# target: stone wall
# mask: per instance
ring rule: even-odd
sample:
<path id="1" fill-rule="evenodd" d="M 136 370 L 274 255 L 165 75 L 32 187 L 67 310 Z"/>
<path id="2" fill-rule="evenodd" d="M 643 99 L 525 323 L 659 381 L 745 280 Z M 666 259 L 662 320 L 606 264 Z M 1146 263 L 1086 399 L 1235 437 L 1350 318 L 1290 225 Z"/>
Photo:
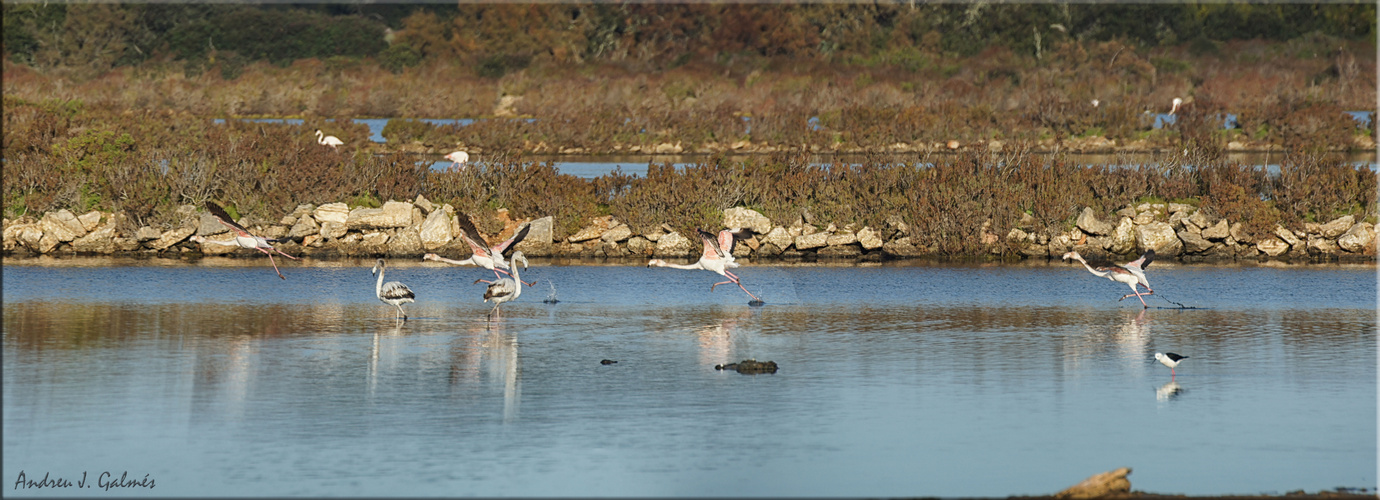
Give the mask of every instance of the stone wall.
<path id="1" fill-rule="evenodd" d="M 1073 249 L 1087 256 L 1133 256 L 1153 248 L 1161 259 L 1192 261 L 1252 259 L 1309 260 L 1373 260 L 1376 254 L 1375 226 L 1347 215 L 1322 224 L 1310 223 L 1300 232 L 1279 227 L 1264 239 L 1252 240 L 1242 231 L 1240 222 L 1212 218 L 1188 204 L 1142 204 L 1117 211 L 1115 220 L 1102 220 L 1088 207 L 1077 217 L 1075 227 L 1055 235 L 1030 230 L 1030 220 L 1001 232 L 984 225 L 980 238 L 990 254 L 1016 253 L 1028 257 L 1056 258 Z M 343 203 L 299 206 L 277 222 L 244 218 L 237 222 L 261 236 L 283 240 L 276 245 L 290 254 L 317 257 L 417 257 L 430 252 L 460 258 L 471 253 L 460 235 L 455 208 L 418 198 L 412 202 L 389 201 L 380 208 L 349 208 Z M 178 227 L 163 231 L 144 226 L 130 233 L 122 214 L 93 211 L 79 216 L 63 209 L 36 219 L 3 220 L 3 254 L 151 254 L 184 253 L 221 254 L 254 251 L 227 246 L 198 244 L 189 238 L 194 235 L 221 240 L 231 240 L 232 234 L 212 216 L 189 204 L 178 209 L 183 219 Z M 818 227 L 800 220 L 781 227 L 754 210 L 738 207 L 724 211 L 724 227 L 749 229 L 753 236 L 739 240 L 734 256 L 764 259 L 840 258 L 868 260 L 936 256 L 936 250 L 896 215 L 879 227 Z M 488 236 L 491 242 L 508 238 L 523 222 L 531 222 L 531 232 L 517 248 L 534 257 L 650 258 L 695 258 L 703 249 L 698 237 L 676 233 L 667 225 L 639 234 L 610 215 L 593 219 L 581 231 L 561 241 L 553 240 L 553 218 L 512 220 L 501 210 L 502 232 Z"/>

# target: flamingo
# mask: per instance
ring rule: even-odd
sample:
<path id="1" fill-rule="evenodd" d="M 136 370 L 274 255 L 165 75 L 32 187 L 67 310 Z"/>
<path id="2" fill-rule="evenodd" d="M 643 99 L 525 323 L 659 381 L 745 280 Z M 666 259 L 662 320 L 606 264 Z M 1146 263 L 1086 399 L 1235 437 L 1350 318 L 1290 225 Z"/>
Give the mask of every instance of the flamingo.
<path id="1" fill-rule="evenodd" d="M 468 162 L 469 160 L 469 156 L 467 152 L 463 151 L 454 151 L 454 152 L 447 154 L 444 158 L 453 162 L 453 167 L 459 167 Z"/>
<path id="2" fill-rule="evenodd" d="M 1077 251 L 1068 252 L 1062 256 L 1063 260 L 1074 259 L 1080 262 L 1094 275 L 1126 284 L 1132 288 L 1133 294 L 1123 295 L 1119 301 L 1135 295 L 1142 303 L 1144 307 L 1149 308 L 1141 296 L 1154 294 L 1144 273 L 1144 268 L 1148 266 L 1156 254 L 1153 249 L 1146 251 L 1142 256 L 1135 260 L 1122 265 L 1098 262 L 1091 266 Z M 1144 295 L 1138 291 L 1137 285 L 1145 286 L 1147 291 Z"/>
<path id="3" fill-rule="evenodd" d="M 746 289 L 741 283 L 739 277 L 732 273 L 727 269 L 739 267 L 732 255 L 734 243 L 735 230 L 722 230 L 718 235 L 716 240 L 714 233 L 696 229 L 704 244 L 704 250 L 702 256 L 696 263 L 687 265 L 671 264 L 659 259 L 652 259 L 647 263 L 647 267 L 668 267 L 678 269 L 714 271 L 730 280 L 711 285 L 711 292 L 717 285 L 732 283 L 736 284 L 753 299 L 749 305 L 763 305 L 762 301 Z"/>
<path id="4" fill-rule="evenodd" d="M 489 283 L 484 296 L 484 302 L 493 301 L 494 306 L 488 315 L 491 319 L 499 314 L 499 306 L 503 303 L 514 300 L 520 296 L 521 288 L 515 280 L 520 282 L 519 271 L 516 264 L 521 263 L 523 267 L 527 267 L 528 263 L 522 252 L 518 251 L 511 256 L 511 261 L 514 265 L 511 269 L 512 278 L 501 278 L 491 281 L 477 279 L 474 283 Z"/>
<path id="5" fill-rule="evenodd" d="M 229 241 L 209 240 L 199 235 L 193 236 L 191 240 L 204 245 L 208 243 L 225 246 L 237 246 L 243 248 L 255 249 L 268 255 L 270 261 L 279 277 L 285 280 L 285 278 L 278 269 L 274 260 L 272 250 L 295 261 L 299 259 L 274 248 L 269 242 L 278 240 L 251 235 L 246 229 L 237 223 L 218 205 L 208 200 L 204 203 L 209 213 L 230 229 L 236 234 L 235 238 Z"/>
<path id="6" fill-rule="evenodd" d="M 414 302 L 415 294 L 403 283 L 395 281 L 384 283 L 384 275 L 385 261 L 378 258 L 376 264 L 370 272 L 378 275 L 375 292 L 378 299 L 387 304 L 394 305 L 398 310 L 398 314 L 404 322 L 408 319 L 401 304 Z"/>
<path id="7" fill-rule="evenodd" d="M 1172 104 L 1171 109 L 1168 114 L 1171 115 L 1175 115 L 1180 108 L 1183 103 L 1183 99 L 1177 97 L 1172 100 Z"/>
<path id="8" fill-rule="evenodd" d="M 456 217 L 461 229 L 461 236 L 471 248 L 472 256 L 468 259 L 461 261 L 455 261 L 441 258 L 433 254 L 424 255 L 424 260 L 433 260 L 446 262 L 459 265 L 466 265 L 471 264 L 480 266 L 495 272 L 496 279 L 502 277 L 499 273 L 512 274 L 505 270 L 510 266 L 505 262 L 504 253 L 510 253 L 526 237 L 530 229 L 530 223 L 525 223 L 520 226 L 509 239 L 497 244 L 490 246 L 479 233 L 468 216 L 461 214 Z M 522 282 L 530 286 L 534 286 L 536 281 L 530 283 Z"/>
<path id="9" fill-rule="evenodd" d="M 1189 356 L 1184 356 L 1174 353 L 1162 353 L 1156 352 L 1154 356 L 1161 364 L 1171 368 L 1171 380 L 1175 375 L 1175 368 L 1183 359 L 1187 359 Z"/>
<path id="10" fill-rule="evenodd" d="M 331 135 L 324 135 L 322 130 L 318 129 L 315 133 L 319 144 L 329 146 L 335 149 L 340 145 L 345 143 L 335 136 Z"/>

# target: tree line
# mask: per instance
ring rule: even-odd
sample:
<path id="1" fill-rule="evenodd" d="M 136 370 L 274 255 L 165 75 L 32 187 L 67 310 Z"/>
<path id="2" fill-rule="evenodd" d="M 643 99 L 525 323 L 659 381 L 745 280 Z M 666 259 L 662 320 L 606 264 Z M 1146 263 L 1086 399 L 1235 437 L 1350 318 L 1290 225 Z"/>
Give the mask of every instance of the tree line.
<path id="1" fill-rule="evenodd" d="M 470 65 L 479 76 L 494 76 L 538 62 L 553 64 L 620 63 L 659 70 L 692 62 L 723 63 L 745 57 L 816 61 L 831 64 L 889 65 L 912 69 L 928 54 L 967 58 L 995 45 L 1038 59 L 1057 43 L 1117 40 L 1142 48 L 1186 44 L 1197 54 L 1212 53 L 1222 41 L 1249 39 L 1284 41 L 1314 34 L 1352 40 L 1375 38 L 1376 5 L 1372 2 L 1313 4 L 1202 3 L 1198 4 L 1013 4 L 985 2 L 934 4 L 907 1 L 864 4 L 691 4 L 631 3 L 402 5 L 398 4 L 243 5 L 214 4 L 5 3 L 3 49 L 10 61 L 36 67 L 83 70 L 92 76 L 115 67 L 138 65 L 147 61 L 181 61 L 191 71 L 217 64 L 234 66 L 263 61 L 285 66 L 298 59 L 369 58 L 394 71 L 436 60 Z"/>

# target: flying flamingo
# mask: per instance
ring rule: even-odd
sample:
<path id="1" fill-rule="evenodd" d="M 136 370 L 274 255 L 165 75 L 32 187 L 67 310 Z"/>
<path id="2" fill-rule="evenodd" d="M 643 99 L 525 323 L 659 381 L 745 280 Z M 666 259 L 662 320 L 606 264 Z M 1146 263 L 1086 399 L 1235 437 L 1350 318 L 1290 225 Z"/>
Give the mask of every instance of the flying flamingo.
<path id="1" fill-rule="evenodd" d="M 461 228 L 461 236 L 471 248 L 473 256 L 464 260 L 455 260 L 443 258 L 433 253 L 424 255 L 423 259 L 444 262 L 456 265 L 476 265 L 494 271 L 496 279 L 502 277 L 499 273 L 512 274 L 505 270 L 510 266 L 505 262 L 504 253 L 511 253 L 515 248 L 527 235 L 530 230 L 530 223 L 525 223 L 520 226 L 509 239 L 497 244 L 490 246 L 479 233 L 468 216 L 464 214 L 459 214 L 456 219 Z M 524 281 L 529 286 L 534 286 L 536 281 L 529 283 Z"/>
<path id="2" fill-rule="evenodd" d="M 218 205 L 208 200 L 204 205 L 212 215 L 236 234 L 235 238 L 230 241 L 209 240 L 199 235 L 193 236 L 191 240 L 203 245 L 207 243 L 226 246 L 234 246 L 259 250 L 267 255 L 279 277 L 285 280 L 285 278 L 278 269 L 274 260 L 272 250 L 295 261 L 299 259 L 274 248 L 269 242 L 278 240 L 272 240 L 252 235 L 243 227 L 234 221 L 231 216 Z"/>
<path id="3" fill-rule="evenodd" d="M 403 283 L 395 281 L 384 283 L 384 275 L 385 261 L 378 258 L 376 264 L 370 274 L 378 274 L 376 285 L 376 297 L 381 301 L 387 304 L 394 305 L 398 310 L 398 314 L 405 323 L 408 318 L 400 304 L 414 302 L 415 294 Z"/>
<path id="4" fill-rule="evenodd" d="M 719 284 L 735 283 L 754 300 L 748 303 L 755 306 L 764 304 L 761 300 L 746 289 L 741 283 L 739 277 L 726 269 L 739 267 L 732 255 L 735 231 L 729 230 L 722 230 L 716 239 L 714 233 L 696 229 L 704 244 L 703 256 L 695 263 L 687 265 L 671 264 L 659 259 L 653 259 L 648 262 L 647 267 L 668 267 L 677 269 L 700 270 L 714 271 L 730 280 L 711 285 L 711 291 Z"/>
<path id="5" fill-rule="evenodd" d="M 1144 307 L 1149 308 L 1141 296 L 1153 294 L 1144 273 L 1144 268 L 1150 264 L 1156 254 L 1153 249 L 1145 252 L 1140 258 L 1122 265 L 1118 265 L 1109 263 L 1097 262 L 1091 265 L 1076 251 L 1068 252 L 1061 257 L 1065 260 L 1072 259 L 1078 260 L 1094 275 L 1126 284 L 1132 288 L 1133 294 L 1124 295 L 1119 301 L 1134 295 L 1142 302 Z M 1143 294 L 1138 291 L 1137 285 L 1145 286 L 1147 292 Z"/>
<path id="6" fill-rule="evenodd" d="M 340 145 L 345 143 L 335 136 L 331 135 L 324 135 L 322 130 L 318 129 L 315 133 L 319 144 L 329 146 L 335 149 Z"/>
<path id="7" fill-rule="evenodd" d="M 1187 359 L 1189 356 L 1184 356 L 1174 353 L 1163 353 L 1156 352 L 1154 356 L 1161 364 L 1171 368 L 1171 380 L 1175 375 L 1175 368 L 1183 359 Z"/>
<path id="8" fill-rule="evenodd" d="M 469 160 L 469 156 L 467 152 L 463 151 L 454 151 L 454 152 L 447 154 L 444 158 L 453 162 L 453 167 L 459 167 L 468 162 Z"/>
<path id="9" fill-rule="evenodd" d="M 512 265 L 511 270 L 512 278 L 501 278 L 491 281 L 477 279 L 474 283 L 489 283 L 484 296 L 484 302 L 493 301 L 494 305 L 488 316 L 492 318 L 499 315 L 499 306 L 503 303 L 514 300 L 520 296 L 521 288 L 514 280 L 521 281 L 519 276 L 520 272 L 517 267 L 518 262 L 525 268 L 528 263 L 522 252 L 518 251 L 511 256 Z"/>

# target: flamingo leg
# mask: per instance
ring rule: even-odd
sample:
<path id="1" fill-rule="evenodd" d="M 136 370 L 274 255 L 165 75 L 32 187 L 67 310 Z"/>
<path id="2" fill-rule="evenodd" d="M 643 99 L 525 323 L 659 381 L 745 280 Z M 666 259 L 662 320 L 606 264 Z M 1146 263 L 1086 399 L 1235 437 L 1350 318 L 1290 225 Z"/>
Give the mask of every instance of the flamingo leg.
<path id="1" fill-rule="evenodd" d="M 484 283 L 488 284 L 492 284 L 495 282 L 493 281 L 489 281 L 481 279 L 477 279 L 471 284 Z"/>
<path id="2" fill-rule="evenodd" d="M 716 283 L 710 287 L 712 292 L 716 286 L 720 284 L 725 284 L 732 283 L 736 284 L 746 293 L 755 300 L 761 300 L 753 294 L 744 287 L 739 280 L 738 281 L 735 276 L 728 281 Z"/>
<path id="3" fill-rule="evenodd" d="M 402 308 L 400 303 L 394 305 L 398 308 L 398 316 L 399 314 L 404 322 L 408 319 L 405 313 Z M 394 317 L 397 318 L 397 316 Z"/>
<path id="4" fill-rule="evenodd" d="M 272 253 L 264 249 L 260 248 L 256 248 L 267 255 L 270 259 L 270 261 L 279 277 L 284 280 L 287 279 L 281 273 L 277 267 L 273 257 Z"/>
<path id="5" fill-rule="evenodd" d="M 298 258 L 287 254 L 276 248 L 273 248 L 273 250 L 284 256 L 289 258 L 293 260 L 301 260 Z"/>
<path id="6" fill-rule="evenodd" d="M 496 267 L 494 270 L 497 278 L 502 278 L 498 275 L 499 271 L 512 277 L 511 273 L 505 270 L 502 270 Z M 536 281 L 530 282 L 530 283 L 519 279 L 518 281 L 520 281 L 530 287 L 534 286 L 536 283 Z"/>

